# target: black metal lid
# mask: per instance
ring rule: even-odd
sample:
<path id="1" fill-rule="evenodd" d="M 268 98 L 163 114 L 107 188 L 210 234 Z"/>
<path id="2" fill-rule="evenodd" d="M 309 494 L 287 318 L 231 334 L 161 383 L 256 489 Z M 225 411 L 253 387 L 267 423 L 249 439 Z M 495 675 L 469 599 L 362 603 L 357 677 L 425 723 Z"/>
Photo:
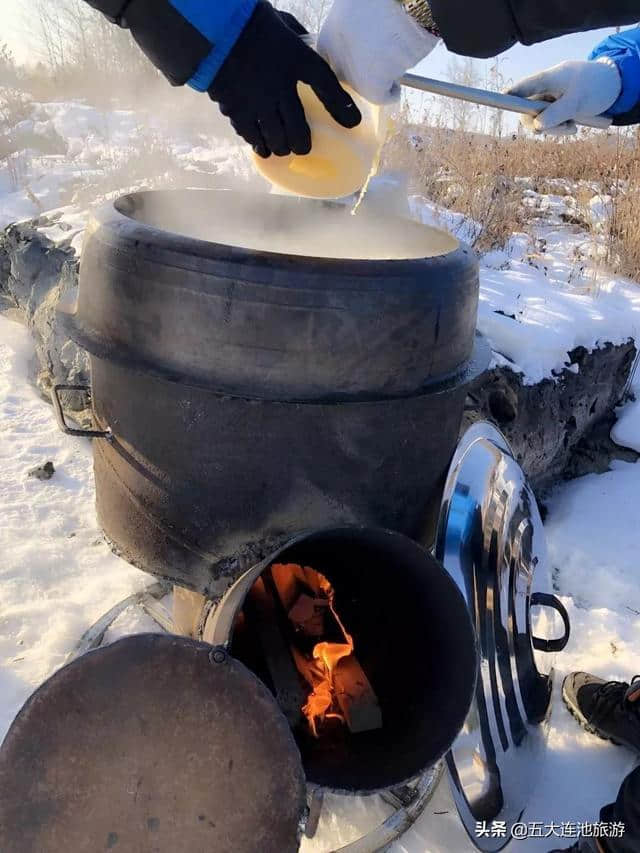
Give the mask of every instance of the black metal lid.
<path id="1" fill-rule="evenodd" d="M 219 648 L 170 635 L 146 634 L 128 637 L 73 661 L 55 674 L 32 695 L 15 720 L 0 751 L 0 849 L 5 853 L 59 853 L 63 850 L 145 850 L 157 853 L 232 851 L 236 853 L 293 853 L 298 850 L 300 827 L 305 808 L 305 780 L 300 757 L 288 725 L 270 693 L 253 674 Z"/>

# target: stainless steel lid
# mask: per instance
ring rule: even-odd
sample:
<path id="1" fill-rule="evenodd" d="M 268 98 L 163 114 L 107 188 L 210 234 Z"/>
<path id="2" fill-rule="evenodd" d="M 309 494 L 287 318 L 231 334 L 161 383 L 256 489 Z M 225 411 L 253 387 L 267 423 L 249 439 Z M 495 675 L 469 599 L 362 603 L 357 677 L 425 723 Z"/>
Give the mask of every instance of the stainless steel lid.
<path id="1" fill-rule="evenodd" d="M 545 747 L 553 677 L 553 652 L 563 649 L 568 640 L 568 618 L 560 602 L 551 595 L 544 531 L 534 495 L 502 435 L 488 422 L 472 426 L 463 438 L 452 462 L 445 489 L 436 543 L 436 555 L 463 591 L 476 627 L 480 657 L 480 671 L 475 700 L 462 731 L 447 758 L 453 794 L 467 832 L 481 851 L 498 851 L 508 843 L 510 827 L 522 818 Z M 507 838 L 486 837 L 478 833 L 478 824 L 485 822 L 490 830 L 493 821 L 506 821 Z M 565 630 L 561 640 L 542 640 L 554 629 L 555 615 L 561 614 Z"/>

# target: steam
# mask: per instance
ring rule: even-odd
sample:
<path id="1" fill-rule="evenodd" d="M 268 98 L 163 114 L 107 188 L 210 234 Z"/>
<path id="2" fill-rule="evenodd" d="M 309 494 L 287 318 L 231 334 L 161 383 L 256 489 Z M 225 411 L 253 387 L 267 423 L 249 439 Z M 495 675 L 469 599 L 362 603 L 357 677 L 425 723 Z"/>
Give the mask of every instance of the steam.
<path id="1" fill-rule="evenodd" d="M 448 253 L 456 249 L 458 242 L 445 232 L 398 217 L 386 217 L 363 210 L 353 217 L 348 206 L 283 196 L 230 192 L 192 192 L 148 193 L 128 197 L 117 205 L 121 212 L 137 220 L 177 234 L 227 246 L 290 255 L 323 258 L 384 260 L 432 257 Z"/>
<path id="2" fill-rule="evenodd" d="M 454 239 L 434 229 L 388 214 L 407 206 L 405 189 L 402 206 L 377 197 L 373 183 L 355 217 L 349 215 L 348 199 L 343 206 L 269 195 L 270 186 L 253 170 L 249 147 L 236 136 L 228 122 L 206 96 L 186 88 L 172 89 L 142 54 L 127 32 L 116 29 L 81 0 L 25 0 L 25 40 L 30 46 L 31 65 L 15 69 L 20 98 L 6 126 L 9 131 L 23 119 L 53 124 L 48 115 L 57 115 L 55 131 L 69 145 L 65 158 L 77 165 L 79 178 L 60 197 L 61 203 L 89 207 L 140 188 L 160 190 L 142 195 L 144 203 L 128 214 L 172 232 L 226 246 L 298 256 L 373 260 L 430 257 L 451 251 L 458 245 Z M 65 110 L 47 111 L 47 102 L 65 103 L 80 100 L 97 109 L 90 127 L 75 119 L 61 117 Z M 321 24 L 324 3 L 290 1 L 286 4 L 315 32 Z M 191 193 L 187 195 L 179 188 L 230 189 L 228 194 Z"/>

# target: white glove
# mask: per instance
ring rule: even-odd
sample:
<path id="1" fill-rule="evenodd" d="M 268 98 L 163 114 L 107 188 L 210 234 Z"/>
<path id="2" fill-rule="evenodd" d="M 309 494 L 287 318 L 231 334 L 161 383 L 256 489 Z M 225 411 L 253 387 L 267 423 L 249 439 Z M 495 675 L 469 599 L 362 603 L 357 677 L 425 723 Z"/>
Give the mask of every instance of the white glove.
<path id="1" fill-rule="evenodd" d="M 318 37 L 317 49 L 332 67 L 339 79 L 348 84 L 367 100 L 376 104 L 390 103 L 398 99 L 401 90 L 396 81 L 410 68 L 431 52 L 438 43 L 439 39 L 417 24 L 397 0 L 336 0 Z"/>
<path id="2" fill-rule="evenodd" d="M 535 117 L 523 116 L 522 123 L 528 130 L 555 135 L 574 134 L 577 130 L 576 121 L 587 121 L 606 112 L 617 101 L 622 89 L 622 78 L 614 61 L 604 57 L 595 61 L 566 61 L 542 72 L 523 79 L 507 90 L 507 93 L 536 100 L 546 100 L 554 102 Z"/>

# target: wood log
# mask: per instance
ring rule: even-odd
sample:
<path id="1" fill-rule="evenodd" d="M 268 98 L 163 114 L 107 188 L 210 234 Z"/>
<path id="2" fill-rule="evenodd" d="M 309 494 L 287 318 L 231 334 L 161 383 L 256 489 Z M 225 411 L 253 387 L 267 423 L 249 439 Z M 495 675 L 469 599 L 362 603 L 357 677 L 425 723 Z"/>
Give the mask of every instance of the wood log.
<path id="1" fill-rule="evenodd" d="M 303 719 L 302 708 L 307 700 L 307 692 L 301 682 L 298 670 L 293 661 L 289 645 L 280 629 L 276 603 L 261 577 L 254 584 L 248 595 L 245 605 L 260 640 L 262 652 L 273 683 L 277 702 L 292 727 L 298 725 Z"/>
<path id="2" fill-rule="evenodd" d="M 294 605 L 303 591 L 304 593 L 305 577 L 303 568 L 295 564 L 274 564 L 270 570 L 270 575 L 277 590 L 281 602 L 284 608 L 288 612 Z"/>
<path id="3" fill-rule="evenodd" d="M 318 638 L 323 637 L 325 630 L 325 614 L 329 607 L 329 603 L 327 599 L 315 598 L 303 593 L 289 611 L 287 615 L 297 630 L 301 630 L 306 636 Z"/>
<path id="4" fill-rule="evenodd" d="M 197 639 L 199 626 L 206 600 L 203 595 L 181 587 L 174 585 L 173 590 L 173 605 L 172 612 L 175 634 Z"/>
<path id="5" fill-rule="evenodd" d="M 333 682 L 337 701 L 350 731 L 354 734 L 381 729 L 383 725 L 382 713 L 376 696 L 367 677 L 353 653 L 339 661 L 333 672 Z"/>

